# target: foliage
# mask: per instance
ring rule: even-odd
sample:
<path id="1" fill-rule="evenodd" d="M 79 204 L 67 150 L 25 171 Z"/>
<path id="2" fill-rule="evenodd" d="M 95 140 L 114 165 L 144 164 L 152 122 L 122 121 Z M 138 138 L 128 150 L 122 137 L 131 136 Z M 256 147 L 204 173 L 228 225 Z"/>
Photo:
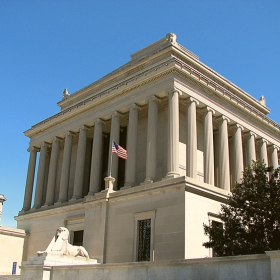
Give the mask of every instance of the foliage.
<path id="1" fill-rule="evenodd" d="M 256 254 L 271 250 L 280 250 L 280 191 L 279 168 L 275 169 L 271 167 L 266 167 L 263 162 L 257 161 L 245 169 L 240 183 L 236 183 L 229 196 L 226 204 L 221 205 L 221 211 L 218 216 L 224 227 L 220 227 L 215 223 L 208 225 L 204 224 L 204 233 L 209 237 L 209 241 L 202 244 L 207 248 L 212 248 L 216 256 L 227 256 L 245 254 Z"/>

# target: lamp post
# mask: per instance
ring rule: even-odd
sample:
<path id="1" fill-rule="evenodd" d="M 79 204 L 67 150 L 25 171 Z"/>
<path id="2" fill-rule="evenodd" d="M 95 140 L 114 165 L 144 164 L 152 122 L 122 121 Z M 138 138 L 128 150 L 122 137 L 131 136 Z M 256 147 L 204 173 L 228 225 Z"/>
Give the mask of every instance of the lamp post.
<path id="1" fill-rule="evenodd" d="M 6 199 L 3 194 L 0 194 L 0 227 L 1 225 L 2 212 L 3 204 L 6 200 Z"/>

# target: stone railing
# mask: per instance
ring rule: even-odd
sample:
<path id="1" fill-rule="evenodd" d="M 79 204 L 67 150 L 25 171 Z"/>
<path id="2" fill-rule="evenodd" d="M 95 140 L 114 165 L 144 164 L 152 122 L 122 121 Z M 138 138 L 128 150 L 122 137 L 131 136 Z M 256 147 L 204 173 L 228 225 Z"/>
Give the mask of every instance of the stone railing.
<path id="1" fill-rule="evenodd" d="M 222 280 L 226 279 L 231 280 L 279 280 L 280 270 L 280 251 L 270 251 L 265 254 L 228 257 L 178 260 L 163 261 L 103 264 L 80 264 L 70 263 L 66 265 L 64 261 L 54 262 L 50 262 L 40 265 L 27 265 L 23 264 L 21 267 L 21 280 L 37 279 L 52 280 L 60 280 L 73 279 L 77 280 L 88 279 L 120 279 L 124 280 L 133 279 L 174 279 L 178 280 L 182 279 L 205 280 Z"/>

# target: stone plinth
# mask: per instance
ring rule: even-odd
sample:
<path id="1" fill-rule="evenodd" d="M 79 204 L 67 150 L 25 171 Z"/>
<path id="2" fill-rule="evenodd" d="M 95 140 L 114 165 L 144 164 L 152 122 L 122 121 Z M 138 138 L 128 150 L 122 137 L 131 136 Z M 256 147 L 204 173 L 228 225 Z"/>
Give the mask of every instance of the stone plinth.
<path id="1" fill-rule="evenodd" d="M 51 280 L 51 272 L 54 267 L 63 266 L 67 266 L 71 267 L 89 265 L 98 264 L 96 259 L 88 259 L 84 257 L 75 257 L 48 253 L 44 252 L 44 253 L 35 255 L 26 261 L 23 262 L 21 268 L 21 280 L 40 280 L 38 279 L 47 280 Z"/>

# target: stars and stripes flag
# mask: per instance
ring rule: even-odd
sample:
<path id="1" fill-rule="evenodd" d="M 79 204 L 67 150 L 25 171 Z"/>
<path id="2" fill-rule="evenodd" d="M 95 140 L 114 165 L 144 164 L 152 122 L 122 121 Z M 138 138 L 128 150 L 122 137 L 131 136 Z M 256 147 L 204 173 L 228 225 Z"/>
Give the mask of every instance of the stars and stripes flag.
<path id="1" fill-rule="evenodd" d="M 118 157 L 119 157 L 123 159 L 127 159 L 127 151 L 119 145 L 113 141 L 112 146 L 112 153 L 114 153 L 118 155 Z"/>

